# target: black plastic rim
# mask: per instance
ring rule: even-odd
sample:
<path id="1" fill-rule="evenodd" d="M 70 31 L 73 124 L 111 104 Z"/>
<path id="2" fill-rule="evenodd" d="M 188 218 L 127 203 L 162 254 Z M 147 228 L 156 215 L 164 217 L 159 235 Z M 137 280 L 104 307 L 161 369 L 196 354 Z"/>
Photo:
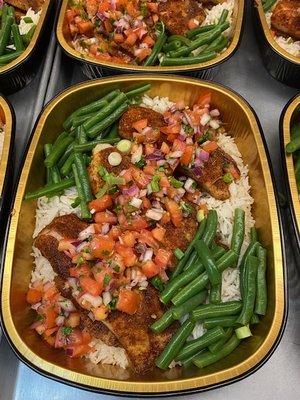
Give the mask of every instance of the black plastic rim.
<path id="1" fill-rule="evenodd" d="M 266 142 L 260 123 L 255 111 L 243 97 L 233 90 L 224 85 L 217 83 L 213 84 L 219 87 L 229 90 L 245 102 L 255 117 L 259 129 L 267 159 L 273 186 L 275 200 L 279 226 L 282 255 L 284 290 L 284 313 L 282 322 L 278 336 L 273 346 L 261 361 L 251 369 L 237 377 L 234 377 L 218 384 L 214 384 L 200 388 L 177 391 L 156 393 L 148 392 L 123 392 L 92 387 L 81 384 L 58 377 L 37 367 L 26 359 L 19 351 L 11 340 L 3 322 L 2 309 L 0 306 L 0 322 L 6 338 L 10 346 L 18 358 L 22 362 L 34 371 L 45 377 L 67 385 L 73 387 L 100 394 L 114 395 L 119 397 L 148 398 L 152 398 L 178 396 L 200 393 L 223 387 L 236 382 L 240 381 L 258 371 L 268 360 L 272 355 L 278 346 L 282 338 L 286 325 L 288 313 L 288 294 L 286 265 L 285 246 L 283 234 L 282 219 L 279 207 L 278 194 L 277 188 Z M 18 177 L 14 187 L 11 205 L 15 201 L 18 185 L 26 157 L 38 123 L 42 114 L 47 106 L 54 100 L 72 87 L 79 87 L 86 84 L 86 81 L 78 84 L 73 85 L 68 88 L 61 91 L 48 102 L 43 108 L 38 116 L 27 143 L 18 172 Z M 7 224 L 1 264 L 5 264 L 5 256 L 9 231 L 11 219 L 11 215 Z M 132 74 L 130 75 L 121 75 L 120 80 L 124 77 L 136 77 Z M 206 81 L 192 78 L 187 78 L 196 82 L 202 81 L 206 83 Z M 162 79 L 175 76 L 169 75 L 161 75 Z M 94 79 L 90 82 L 100 81 L 103 79 Z M 1 286 L 2 287 L 3 272 L 1 273 Z"/>

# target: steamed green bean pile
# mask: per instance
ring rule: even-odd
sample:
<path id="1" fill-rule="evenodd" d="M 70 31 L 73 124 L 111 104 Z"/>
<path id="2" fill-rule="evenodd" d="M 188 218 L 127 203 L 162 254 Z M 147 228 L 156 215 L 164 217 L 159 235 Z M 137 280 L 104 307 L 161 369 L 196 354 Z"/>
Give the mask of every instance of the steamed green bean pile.
<path id="1" fill-rule="evenodd" d="M 294 165 L 295 174 L 298 193 L 300 193 L 300 122 L 295 122 L 291 128 L 291 140 L 286 146 L 286 153 L 291 154 L 293 155 Z"/>
<path id="2" fill-rule="evenodd" d="M 266 314 L 267 306 L 267 293 L 266 276 L 267 256 L 266 251 L 258 241 L 256 228 L 251 228 L 251 241 L 240 262 L 240 283 L 241 299 L 222 303 L 222 272 L 228 268 L 237 266 L 245 236 L 245 214 L 243 210 L 236 208 L 234 216 L 233 231 L 230 248 L 226 249 L 216 243 L 218 217 L 215 210 L 210 210 L 206 218 L 202 221 L 194 238 L 185 252 L 181 257 L 174 272 L 166 285 L 159 281 L 159 277 L 153 278 L 152 283 L 160 292 L 160 300 L 169 307 L 163 316 L 152 324 L 151 328 L 153 332 L 162 332 L 176 320 L 184 321 L 156 361 L 156 365 L 162 369 L 167 369 L 172 361 L 179 362 L 185 367 L 193 365 L 199 368 L 203 368 L 218 361 L 233 352 L 242 340 L 252 336 L 250 326 L 259 323 L 261 317 Z M 190 340 L 191 335 L 197 323 L 201 323 L 206 332 L 200 337 Z"/>
<path id="3" fill-rule="evenodd" d="M 10 63 L 20 56 L 24 51 L 30 42 L 34 33 L 36 25 L 32 25 L 32 28 L 25 34 L 21 36 L 19 29 L 15 16 L 15 11 L 13 7 L 4 4 L 0 12 L 0 67 Z M 30 20 L 29 22 L 33 23 L 30 17 L 23 17 L 26 23 L 26 18 Z"/>
<path id="4" fill-rule="evenodd" d="M 70 188 L 76 185 L 78 197 L 73 204 L 74 208 L 80 205 L 82 218 L 89 219 L 92 217 L 87 204 L 92 200 L 91 188 L 87 170 L 87 166 L 91 160 L 91 152 L 96 145 L 105 143 L 112 144 L 120 141 L 118 134 L 117 122 L 120 117 L 127 109 L 132 99 L 136 99 L 142 94 L 150 88 L 151 84 L 142 84 L 134 87 L 125 93 L 117 89 L 108 93 L 103 97 L 89 104 L 79 108 L 69 115 L 63 124 L 64 131 L 59 135 L 53 143 L 48 143 L 44 145 L 44 152 L 45 158 L 44 163 L 46 170 L 46 184 L 43 188 L 25 195 L 25 200 L 36 199 L 43 196 L 49 197 L 60 194 L 65 189 Z"/>

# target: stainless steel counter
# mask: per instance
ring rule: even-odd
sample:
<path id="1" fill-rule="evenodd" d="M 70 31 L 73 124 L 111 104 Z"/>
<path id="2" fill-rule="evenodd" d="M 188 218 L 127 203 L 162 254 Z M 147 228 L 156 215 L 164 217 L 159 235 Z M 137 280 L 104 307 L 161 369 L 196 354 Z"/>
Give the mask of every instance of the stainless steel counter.
<path id="1" fill-rule="evenodd" d="M 299 255 L 293 254 L 294 245 L 290 219 L 286 208 L 282 208 L 281 212 L 283 218 L 288 276 L 289 296 L 289 316 L 285 332 L 282 341 L 271 358 L 259 371 L 247 378 L 237 383 L 198 395 L 184 396 L 183 399 L 193 399 L 200 398 L 204 400 L 217 399 L 244 400 L 250 399 L 279 400 L 295 400 L 300 397 L 300 268 Z M 284 195 L 284 188 L 280 155 L 278 125 L 280 114 L 286 102 L 298 92 L 294 89 L 290 88 L 272 79 L 265 70 L 261 62 L 252 26 L 250 10 L 247 10 L 245 31 L 241 46 L 231 60 L 221 66 L 215 80 L 233 89 L 242 95 L 250 103 L 257 113 L 264 131 L 270 153 L 279 191 Z M 114 397 L 86 392 L 54 382 L 39 375 L 18 361 L 3 338 L 0 347 L 0 400 L 38 400 L 46 398 L 50 400 L 83 400 L 102 399 L 107 400 Z M 34 82 L 24 90 L 10 97 L 17 116 L 16 149 L 16 167 L 18 166 L 29 132 L 40 109 L 42 101 L 48 101 L 58 92 L 71 84 L 81 81 L 85 79 L 78 68 L 62 56 L 60 50 L 56 49 L 55 57 L 47 91 L 46 92 L 47 72 L 41 72 Z M 37 105 L 35 98 L 41 99 Z"/>

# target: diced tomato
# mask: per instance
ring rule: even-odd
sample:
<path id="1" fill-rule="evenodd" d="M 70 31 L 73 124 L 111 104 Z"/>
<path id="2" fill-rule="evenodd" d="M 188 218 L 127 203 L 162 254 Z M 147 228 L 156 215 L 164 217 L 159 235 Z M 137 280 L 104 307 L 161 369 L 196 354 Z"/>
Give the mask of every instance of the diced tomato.
<path id="1" fill-rule="evenodd" d="M 76 10 L 72 9 L 68 9 L 66 12 L 66 18 L 69 24 L 73 23 L 75 18 L 78 14 L 77 14 Z"/>
<path id="2" fill-rule="evenodd" d="M 138 38 L 138 37 L 134 32 L 130 32 L 132 33 L 129 33 L 124 43 L 130 46 L 133 46 L 137 40 Z"/>
<path id="3" fill-rule="evenodd" d="M 178 135 L 180 133 L 181 129 L 181 128 L 180 124 L 172 124 L 174 125 L 169 125 L 161 127 L 160 130 L 162 132 L 168 135 L 170 134 L 174 134 Z"/>
<path id="4" fill-rule="evenodd" d="M 58 331 L 59 327 L 57 325 L 56 327 L 50 328 L 45 330 L 44 334 L 46 337 L 50 336 L 54 333 Z"/>
<path id="5" fill-rule="evenodd" d="M 101 2 L 97 1 L 99 3 L 98 10 L 100 12 L 108 12 L 110 9 L 110 1 L 108 0 L 102 0 Z"/>
<path id="6" fill-rule="evenodd" d="M 192 159 L 193 152 L 194 148 L 193 145 L 187 145 L 185 149 L 183 154 L 180 159 L 181 164 L 187 166 L 189 165 Z"/>
<path id="7" fill-rule="evenodd" d="M 179 206 L 175 201 L 168 199 L 166 202 L 166 207 L 170 214 L 172 222 L 176 227 L 178 227 L 182 221 L 183 218 L 181 210 Z"/>
<path id="8" fill-rule="evenodd" d="M 162 153 L 167 154 L 169 154 L 170 150 L 170 148 L 167 143 L 163 142 L 161 146 L 161 149 Z"/>
<path id="9" fill-rule="evenodd" d="M 132 179 L 131 171 L 132 170 L 128 169 L 122 174 L 122 178 L 124 178 L 126 182 L 127 183 L 131 181 Z"/>
<path id="10" fill-rule="evenodd" d="M 57 348 L 61 348 L 65 346 L 67 342 L 66 339 L 67 339 L 66 335 L 64 335 L 62 327 L 61 329 L 60 327 L 56 334 L 54 347 Z"/>
<path id="11" fill-rule="evenodd" d="M 108 311 L 106 306 L 102 305 L 101 306 L 94 309 L 93 312 L 95 320 L 99 321 L 104 320 L 107 316 L 107 311 Z"/>
<path id="12" fill-rule="evenodd" d="M 139 15 L 139 12 L 132 1 L 128 1 L 126 7 L 128 14 L 132 16 L 133 17 L 135 17 Z"/>
<path id="13" fill-rule="evenodd" d="M 154 14 L 152 15 L 152 19 L 154 23 L 154 24 L 158 22 L 159 18 L 158 14 Z"/>
<path id="14" fill-rule="evenodd" d="M 230 172 L 233 178 L 236 180 L 240 179 L 240 174 L 236 168 L 232 166 L 231 165 L 229 169 L 228 167 L 228 172 Z"/>
<path id="15" fill-rule="evenodd" d="M 162 174 L 159 184 L 161 188 L 169 188 L 171 186 L 169 181 L 167 177 L 163 174 Z"/>
<path id="16" fill-rule="evenodd" d="M 143 169 L 144 172 L 149 175 L 154 175 L 156 171 L 156 167 L 153 165 L 146 165 Z"/>
<path id="17" fill-rule="evenodd" d="M 98 199 L 92 200 L 89 204 L 89 209 L 92 210 L 92 209 L 96 211 L 97 212 L 104 211 L 112 207 L 113 203 L 112 199 L 110 195 L 107 194 Z"/>
<path id="18" fill-rule="evenodd" d="M 91 46 L 90 44 L 89 50 L 90 54 L 95 55 L 98 53 L 98 48 L 99 48 L 97 44 L 92 44 Z"/>
<path id="19" fill-rule="evenodd" d="M 151 204 L 150 200 L 146 197 L 145 196 L 142 200 L 142 204 L 144 209 L 148 209 L 151 208 Z"/>
<path id="20" fill-rule="evenodd" d="M 34 328 L 39 335 L 41 335 L 45 332 L 46 328 L 44 324 L 42 323 L 41 323 Z"/>
<path id="21" fill-rule="evenodd" d="M 200 106 L 200 107 L 204 107 L 208 105 L 210 105 L 212 97 L 212 93 L 209 91 L 208 91 L 204 93 L 197 99 L 196 104 Z"/>
<path id="22" fill-rule="evenodd" d="M 166 234 L 166 229 L 159 225 L 157 225 L 151 232 L 154 238 L 160 242 L 162 242 L 164 238 L 165 232 Z"/>
<path id="23" fill-rule="evenodd" d="M 80 281 L 80 285 L 84 291 L 89 293 L 93 296 L 98 296 L 102 293 L 103 289 L 103 285 L 102 285 L 94 279 L 89 277 L 82 277 L 78 280 Z"/>
<path id="24" fill-rule="evenodd" d="M 164 269 L 170 262 L 172 257 L 172 253 L 169 251 L 162 248 L 160 248 L 157 253 L 154 260 L 156 264 L 160 267 Z"/>
<path id="25" fill-rule="evenodd" d="M 49 300 L 51 299 L 58 294 L 58 292 L 55 286 L 54 285 L 50 287 L 45 291 L 45 292 L 43 296 L 43 297 L 45 300 Z"/>
<path id="26" fill-rule="evenodd" d="M 85 329 L 84 328 L 81 332 L 82 336 L 82 342 L 83 344 L 87 344 L 91 342 L 92 338 L 89 332 Z"/>
<path id="27" fill-rule="evenodd" d="M 105 20 L 104 23 L 104 25 L 106 32 L 111 33 L 113 30 L 113 26 L 109 20 Z"/>
<path id="28" fill-rule="evenodd" d="M 65 323 L 66 326 L 74 328 L 78 326 L 80 323 L 80 314 L 76 312 L 71 312 Z"/>
<path id="29" fill-rule="evenodd" d="M 114 33 L 114 41 L 117 43 L 123 43 L 124 41 L 124 36 L 122 34 Z"/>
<path id="30" fill-rule="evenodd" d="M 106 258 L 110 256 L 113 250 L 114 246 L 114 242 L 109 236 L 105 235 L 97 235 L 99 236 L 94 236 L 90 244 L 92 252 L 92 255 L 96 258 Z"/>
<path id="31" fill-rule="evenodd" d="M 108 234 L 109 237 L 115 241 L 116 240 L 117 240 L 120 235 L 121 235 L 122 231 L 119 226 L 113 226 L 110 230 Z"/>
<path id="32" fill-rule="evenodd" d="M 124 245 L 119 242 L 117 242 L 115 246 L 115 249 L 118 254 L 122 257 L 124 264 L 127 267 L 132 267 L 137 262 L 137 258 L 132 249 L 133 248 L 128 247 Z"/>
<path id="33" fill-rule="evenodd" d="M 45 336 L 43 339 L 52 347 L 56 346 L 55 345 L 55 336 Z"/>
<path id="34" fill-rule="evenodd" d="M 27 293 L 26 299 L 29 304 L 34 304 L 40 302 L 42 298 L 42 292 L 39 290 L 32 288 L 30 288 Z"/>
<path id="35" fill-rule="evenodd" d="M 82 333 L 80 329 L 73 329 L 72 332 L 67 335 L 68 339 L 67 342 L 71 345 L 75 345 L 82 344 Z"/>
<path id="36" fill-rule="evenodd" d="M 152 50 L 149 48 L 140 48 L 135 51 L 135 55 L 139 61 L 142 61 L 151 54 Z"/>
<path id="37" fill-rule="evenodd" d="M 194 18 L 191 18 L 188 22 L 188 27 L 189 29 L 193 29 L 199 26 L 199 22 Z"/>
<path id="38" fill-rule="evenodd" d="M 77 344 L 79 345 L 68 346 L 67 349 L 67 355 L 72 358 L 76 358 L 81 357 L 86 354 L 92 351 L 92 349 L 89 345 L 83 344 Z"/>
<path id="39" fill-rule="evenodd" d="M 141 300 L 140 296 L 137 292 L 128 290 L 126 289 L 121 289 L 119 293 L 119 295 L 116 307 L 118 310 L 126 313 L 131 315 L 135 314 L 138 309 Z"/>
<path id="40" fill-rule="evenodd" d="M 158 11 L 158 3 L 152 2 L 147 2 L 147 7 L 150 12 L 157 13 Z"/>
<path id="41" fill-rule="evenodd" d="M 169 212 L 165 212 L 162 217 L 161 222 L 163 224 L 168 224 L 166 223 L 170 222 L 170 214 Z"/>
<path id="42" fill-rule="evenodd" d="M 160 272 L 160 269 L 156 263 L 151 260 L 149 260 L 144 263 L 143 264 L 141 268 L 143 273 L 147 278 L 151 278 L 156 275 Z"/>
<path id="43" fill-rule="evenodd" d="M 205 142 L 202 146 L 202 149 L 209 153 L 210 153 L 217 149 L 218 147 L 218 146 L 217 142 L 213 141 L 209 141 Z"/>
<path id="44" fill-rule="evenodd" d="M 145 155 L 149 155 L 153 153 L 155 148 L 154 149 L 154 145 L 150 143 L 146 143 L 144 148 L 145 150 Z"/>
<path id="45" fill-rule="evenodd" d="M 170 199 L 173 199 L 177 194 L 177 189 L 171 186 L 167 189 L 167 194 Z"/>
<path id="46" fill-rule="evenodd" d="M 159 247 L 158 243 L 157 242 L 154 238 L 151 231 L 146 230 L 144 229 L 140 231 L 138 237 L 138 241 L 141 243 L 143 243 L 150 247 L 154 249 Z"/>
<path id="47" fill-rule="evenodd" d="M 78 23 L 77 24 L 78 30 L 80 34 L 82 34 L 86 36 L 92 36 L 93 34 L 93 26 L 92 22 L 88 21 L 82 21 Z"/>
<path id="48" fill-rule="evenodd" d="M 133 247 L 135 244 L 136 235 L 131 231 L 125 231 L 121 236 L 122 241 L 125 246 L 129 247 Z"/>
<path id="49" fill-rule="evenodd" d="M 72 267 L 69 269 L 69 273 L 71 277 L 72 277 L 78 278 L 84 276 L 89 276 L 90 274 L 90 269 L 88 264 L 81 264 L 76 267 Z"/>
<path id="50" fill-rule="evenodd" d="M 135 167 L 131 167 L 131 173 L 132 177 L 140 189 L 141 188 L 145 188 L 148 184 L 150 181 L 149 177 L 142 171 L 139 169 Z"/>
<path id="51" fill-rule="evenodd" d="M 118 219 L 119 223 L 122 227 L 123 228 L 129 230 L 133 230 L 138 231 L 142 229 L 146 229 L 148 226 L 148 224 L 144 217 L 138 215 L 134 217 L 129 220 L 127 220 L 126 216 L 122 213 L 121 212 L 118 216 Z"/>
<path id="52" fill-rule="evenodd" d="M 146 119 L 141 119 L 133 123 L 132 125 L 135 130 L 139 132 L 142 132 L 143 129 L 147 127 L 148 120 L 145 118 Z"/>
<path id="53" fill-rule="evenodd" d="M 98 212 L 94 215 L 94 219 L 97 224 L 101 224 L 106 223 L 112 224 L 112 225 L 117 223 L 117 217 L 113 214 L 109 213 L 105 211 L 101 211 L 103 212 Z"/>
<path id="54" fill-rule="evenodd" d="M 58 315 L 58 313 L 52 308 L 50 308 L 45 311 L 45 315 L 44 324 L 47 330 L 48 329 L 53 327 L 57 324 L 56 323 L 55 321 Z"/>
<path id="55" fill-rule="evenodd" d="M 143 40 L 143 44 L 144 43 L 151 47 L 153 46 L 155 42 L 151 37 L 152 36 L 147 35 Z"/>

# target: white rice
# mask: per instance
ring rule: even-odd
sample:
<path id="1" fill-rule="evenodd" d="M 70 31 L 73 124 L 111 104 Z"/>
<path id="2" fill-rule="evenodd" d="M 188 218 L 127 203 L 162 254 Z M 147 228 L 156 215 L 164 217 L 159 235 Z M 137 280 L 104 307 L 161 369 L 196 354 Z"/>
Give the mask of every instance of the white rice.
<path id="1" fill-rule="evenodd" d="M 36 12 L 31 8 L 30 7 L 27 11 L 25 16 L 21 17 L 21 19 L 19 25 L 19 31 L 21 35 L 23 35 L 29 32 L 32 27 L 37 25 L 41 14 L 41 10 L 37 12 Z M 32 22 L 26 23 L 24 20 L 25 17 L 31 18 Z"/>
<path id="2" fill-rule="evenodd" d="M 209 209 L 213 209 L 217 210 L 219 223 L 218 230 L 222 241 L 229 246 L 232 234 L 232 227 L 235 208 L 242 208 L 245 212 L 245 238 L 241 253 L 241 257 L 249 243 L 250 229 L 255 223 L 251 213 L 251 206 L 254 201 L 250 194 L 250 188 L 248 176 L 248 168 L 244 164 L 240 153 L 234 141 L 234 138 L 226 134 L 220 134 L 217 140 L 220 147 L 232 157 L 236 162 L 241 174 L 241 179 L 231 184 L 230 187 L 231 198 L 225 201 L 216 200 L 212 196 L 207 195 L 204 200 Z M 33 237 L 36 237 L 41 230 L 52 221 L 55 217 L 74 212 L 79 215 L 79 208 L 72 209 L 71 205 L 77 196 L 77 192 L 74 187 L 65 191 L 63 195 L 54 197 L 50 199 L 43 197 L 37 200 L 36 219 L 36 225 Z M 125 369 L 128 365 L 128 360 L 124 348 L 108 346 L 100 340 L 93 340 L 92 344 L 96 350 L 86 356 L 93 364 L 101 363 L 115 365 Z M 238 268 L 229 268 L 222 274 L 222 302 L 231 301 L 240 299 L 239 280 L 239 272 Z M 39 250 L 33 247 L 33 253 L 34 261 L 36 266 L 32 274 L 31 284 L 38 280 L 46 283 L 54 280 L 55 274 L 50 264 L 41 254 Z M 142 99 L 142 106 L 150 108 L 162 113 L 174 104 L 167 98 L 162 98 L 156 97 L 152 99 L 148 95 L 144 95 Z M 206 331 L 199 322 L 194 329 L 190 338 L 194 339 L 203 335 Z M 141 277 L 136 276 L 139 281 L 139 286 L 143 288 L 145 280 Z M 171 364 L 170 367 L 176 366 Z"/>
<path id="3" fill-rule="evenodd" d="M 277 42 L 279 46 L 292 55 L 300 58 L 300 41 L 297 41 L 290 37 L 279 36 L 275 35 L 274 38 L 276 42 Z M 276 6 L 277 2 L 276 2 L 272 8 L 265 15 L 267 23 L 270 29 L 271 29 L 271 21 L 272 11 L 275 6 Z"/>
<path id="4" fill-rule="evenodd" d="M 222 13 L 224 9 L 228 10 L 228 13 L 227 20 L 230 24 L 230 27 L 223 33 L 226 37 L 227 36 L 231 35 L 232 31 L 233 31 L 234 27 L 233 19 L 234 15 L 235 0 L 228 0 L 226 1 L 218 4 L 214 6 L 209 10 L 210 9 L 205 9 L 206 17 L 202 25 L 203 26 L 217 24 L 220 18 Z"/>

